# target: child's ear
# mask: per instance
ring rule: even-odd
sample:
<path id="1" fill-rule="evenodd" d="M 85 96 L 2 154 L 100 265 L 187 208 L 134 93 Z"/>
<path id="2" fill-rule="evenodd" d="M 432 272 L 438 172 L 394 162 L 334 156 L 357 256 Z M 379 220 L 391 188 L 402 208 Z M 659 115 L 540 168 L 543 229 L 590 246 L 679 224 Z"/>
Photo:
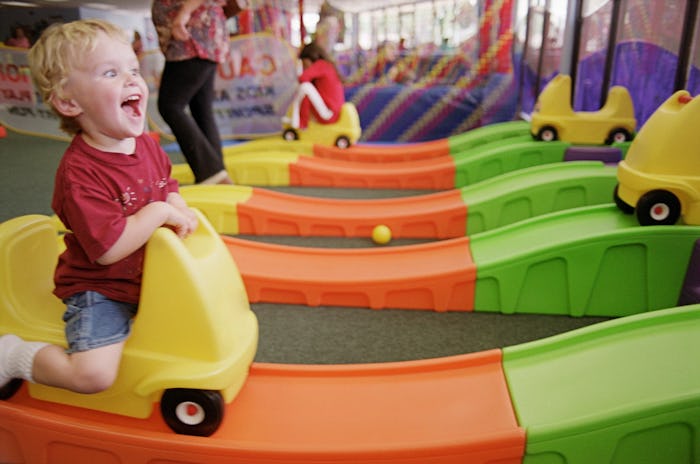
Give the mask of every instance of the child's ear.
<path id="1" fill-rule="evenodd" d="M 54 107 L 58 113 L 59 113 L 63 116 L 70 117 L 76 117 L 82 113 L 82 109 L 78 103 L 74 100 L 70 98 L 66 97 L 62 97 L 58 95 L 54 94 L 51 99 L 51 103 Z"/>

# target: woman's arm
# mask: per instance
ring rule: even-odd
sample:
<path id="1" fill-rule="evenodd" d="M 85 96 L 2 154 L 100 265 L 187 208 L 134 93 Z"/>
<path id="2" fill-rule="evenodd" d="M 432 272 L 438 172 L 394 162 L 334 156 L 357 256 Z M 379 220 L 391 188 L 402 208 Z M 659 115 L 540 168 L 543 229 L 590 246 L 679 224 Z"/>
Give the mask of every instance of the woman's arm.
<path id="1" fill-rule="evenodd" d="M 192 12 L 193 12 L 203 4 L 205 0 L 186 0 L 182 5 L 173 19 L 171 27 L 173 37 L 178 40 L 182 41 L 186 41 L 190 39 L 190 34 L 187 28 L 187 25 L 191 17 Z"/>

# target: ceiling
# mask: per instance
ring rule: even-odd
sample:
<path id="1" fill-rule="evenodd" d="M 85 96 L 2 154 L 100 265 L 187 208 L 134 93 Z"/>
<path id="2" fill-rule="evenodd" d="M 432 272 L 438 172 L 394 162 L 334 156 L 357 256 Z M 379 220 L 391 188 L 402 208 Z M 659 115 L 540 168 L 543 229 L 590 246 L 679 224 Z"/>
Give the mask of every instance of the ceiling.
<path id="1" fill-rule="evenodd" d="M 23 5 L 37 7 L 69 7 L 74 8 L 82 6 L 106 10 L 125 10 L 137 12 L 146 12 L 150 11 L 152 0 L 103 0 L 99 1 L 93 0 L 16 0 L 12 1 L 0 0 L 0 9 L 4 6 L 10 6 L 17 7 Z M 415 0 L 329 0 L 330 3 L 337 8 L 350 12 L 356 12 L 383 6 L 415 3 Z M 324 0 L 304 0 L 305 11 L 318 11 Z M 275 0 L 286 4 L 290 7 L 295 9 L 298 4 L 298 0 Z M 247 0 L 253 5 L 262 3 L 267 0 Z"/>
<path id="2" fill-rule="evenodd" d="M 115 10 L 119 9 L 123 10 L 136 11 L 140 12 L 150 10 L 151 0 L 104 0 L 100 1 L 60 0 L 28 0 L 4 1 L 0 1 L 0 6 L 4 6 L 19 7 L 23 6 L 32 7 L 67 7 L 74 8 L 82 6 L 107 10 Z"/>

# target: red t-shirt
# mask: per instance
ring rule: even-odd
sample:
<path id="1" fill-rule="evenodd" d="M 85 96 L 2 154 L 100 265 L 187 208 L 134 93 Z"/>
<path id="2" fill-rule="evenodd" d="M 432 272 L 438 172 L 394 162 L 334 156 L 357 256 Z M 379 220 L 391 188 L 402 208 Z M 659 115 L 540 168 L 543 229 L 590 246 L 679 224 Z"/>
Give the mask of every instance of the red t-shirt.
<path id="1" fill-rule="evenodd" d="M 319 59 L 306 68 L 299 77 L 299 83 L 311 82 L 316 88 L 329 109 L 333 111 L 333 118 L 323 121 L 326 123 L 331 123 L 335 122 L 339 119 L 341 107 L 345 101 L 344 89 L 341 81 L 333 64 L 321 59 Z M 300 111 L 300 126 L 303 128 L 307 126 L 308 120 L 308 112 Z M 309 108 L 314 114 L 317 120 L 322 121 L 316 113 L 312 105 L 307 103 Z"/>
<path id="2" fill-rule="evenodd" d="M 60 255 L 54 278 L 55 284 L 54 293 L 62 299 L 82 291 L 95 290 L 114 300 L 138 304 L 145 246 L 118 262 L 107 266 L 98 264 L 96 260 L 112 247 L 124 230 L 127 218 L 150 202 L 166 200 L 168 193 L 178 191 L 177 182 L 170 177 L 171 163 L 167 155 L 152 138 L 144 134 L 136 139 L 135 154 L 106 153 L 88 145 L 80 135 L 73 138 L 60 163 L 56 175 L 52 207 L 63 223 L 73 233 L 67 233 L 64 239 L 67 249 Z"/>

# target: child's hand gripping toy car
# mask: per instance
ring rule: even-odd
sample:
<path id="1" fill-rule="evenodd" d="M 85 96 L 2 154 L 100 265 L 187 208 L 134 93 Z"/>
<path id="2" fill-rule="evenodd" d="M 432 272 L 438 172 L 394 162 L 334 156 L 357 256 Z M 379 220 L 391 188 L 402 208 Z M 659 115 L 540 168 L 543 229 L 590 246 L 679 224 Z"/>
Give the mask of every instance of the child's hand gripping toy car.
<path id="1" fill-rule="evenodd" d="M 345 102 L 341 109 L 340 116 L 337 122 L 324 124 L 317 121 L 312 118 L 309 122 L 308 127 L 302 131 L 286 125 L 284 126 L 282 135 L 284 139 L 288 141 L 301 140 L 315 143 L 321 145 L 334 145 L 340 148 L 347 148 L 358 141 L 361 135 L 361 129 L 359 116 L 356 107 L 350 102 Z"/>
<path id="2" fill-rule="evenodd" d="M 609 91 L 605 105 L 597 112 L 574 112 L 570 104 L 571 92 L 571 76 L 561 74 L 554 77 L 547 85 L 539 96 L 533 113 L 531 117 L 531 134 L 537 139 L 543 141 L 559 140 L 576 144 L 593 144 L 600 145 L 605 144 L 620 143 L 631 140 L 636 127 L 636 122 L 632 100 L 626 88 L 619 86 L 612 87 Z"/>
<path id="3" fill-rule="evenodd" d="M 177 433 L 206 436 L 215 432 L 222 421 L 225 403 L 231 402 L 245 381 L 257 347 L 258 329 L 238 270 L 220 237 L 199 212 L 199 228 L 183 241 L 167 228 L 157 229 L 147 244 L 140 304 L 131 335 L 126 344 L 117 380 L 108 390 L 90 396 L 32 383 L 28 385 L 30 397 L 140 418 L 150 417 L 155 402 L 160 401 L 163 419 Z M 37 340 L 65 346 L 64 325 L 61 319 L 65 306 L 52 294 L 53 276 L 59 249 L 55 224 L 49 217 L 38 215 L 17 217 L 0 225 L 0 333 L 14 333 L 28 340 Z M 19 381 L 14 381 L 1 393 L 6 399 L 17 390 Z"/>
<path id="4" fill-rule="evenodd" d="M 685 224 L 700 225 L 700 162 L 697 151 L 700 141 L 700 99 L 691 97 L 687 91 L 681 90 L 669 97 L 648 119 L 631 145 L 624 160 L 619 163 L 617 174 L 619 184 L 615 190 L 615 202 L 622 211 L 629 213 L 635 212 L 640 225 L 664 225 L 675 224 L 682 215 Z"/>

